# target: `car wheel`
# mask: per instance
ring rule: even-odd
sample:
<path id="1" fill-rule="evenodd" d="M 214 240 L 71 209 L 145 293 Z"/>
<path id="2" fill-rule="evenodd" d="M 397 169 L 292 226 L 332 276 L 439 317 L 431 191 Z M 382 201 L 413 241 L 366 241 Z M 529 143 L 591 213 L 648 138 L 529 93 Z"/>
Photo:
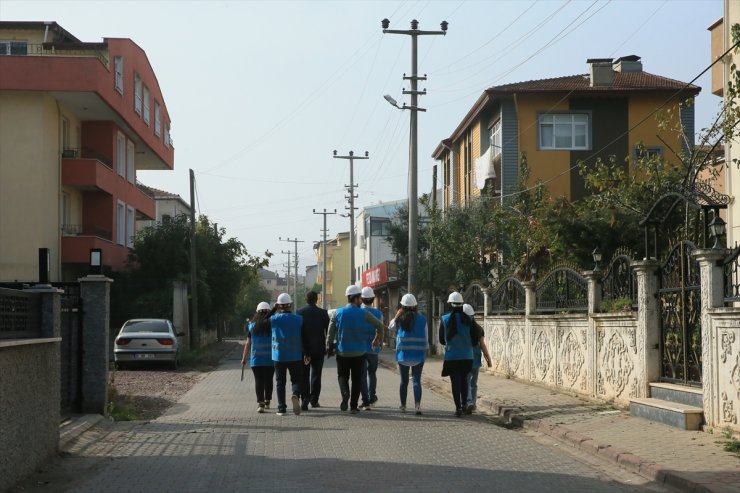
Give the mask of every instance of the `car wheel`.
<path id="1" fill-rule="evenodd" d="M 123 370 L 123 364 L 118 362 L 116 362 L 115 361 L 114 366 L 117 371 Z"/>

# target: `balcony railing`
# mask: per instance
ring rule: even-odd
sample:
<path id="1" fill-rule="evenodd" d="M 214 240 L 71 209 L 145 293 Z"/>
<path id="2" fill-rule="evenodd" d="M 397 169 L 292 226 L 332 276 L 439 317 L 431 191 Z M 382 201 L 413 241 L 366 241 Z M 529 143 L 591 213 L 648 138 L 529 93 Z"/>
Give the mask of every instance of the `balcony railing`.
<path id="1" fill-rule="evenodd" d="M 75 224 L 64 224 L 61 226 L 62 236 L 95 236 L 112 242 L 112 231 L 106 230 L 101 228 L 91 227 Z"/>
<path id="2" fill-rule="evenodd" d="M 95 159 L 112 169 L 113 165 L 112 159 L 100 152 L 94 149 L 85 147 L 81 148 L 73 148 L 65 147 L 62 152 L 62 158 L 69 159 Z"/>
<path id="3" fill-rule="evenodd" d="M 94 47 L 84 47 L 84 45 L 76 45 L 76 47 L 67 47 L 54 45 L 50 43 L 42 44 L 28 44 L 20 42 L 0 46 L 0 55 L 15 56 L 58 56 L 81 57 L 92 57 L 96 58 L 106 67 L 108 67 L 109 61 L 105 50 Z"/>

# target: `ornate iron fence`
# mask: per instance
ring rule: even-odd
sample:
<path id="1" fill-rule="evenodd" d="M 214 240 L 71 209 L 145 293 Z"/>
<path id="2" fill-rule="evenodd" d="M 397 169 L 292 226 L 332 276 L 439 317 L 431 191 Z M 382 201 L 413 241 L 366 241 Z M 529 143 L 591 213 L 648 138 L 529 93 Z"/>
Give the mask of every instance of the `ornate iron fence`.
<path id="1" fill-rule="evenodd" d="M 472 284 L 463 292 L 463 297 L 466 302 L 471 305 L 476 312 L 484 312 L 485 304 L 485 298 L 482 286 L 478 284 Z"/>
<path id="2" fill-rule="evenodd" d="M 509 276 L 502 281 L 498 285 L 494 290 L 491 296 L 491 305 L 492 313 L 499 314 L 504 314 L 508 313 L 515 314 L 520 314 L 525 312 L 525 299 L 526 297 L 525 290 L 520 280 L 513 276 Z"/>
<path id="3" fill-rule="evenodd" d="M 38 337 L 40 330 L 39 307 L 39 295 L 32 293 L 28 293 L 14 289 L 0 288 L 0 339 Z"/>
<path id="4" fill-rule="evenodd" d="M 588 303 L 587 280 L 577 272 L 574 268 L 566 266 L 556 266 L 547 274 L 540 285 L 536 288 L 537 310 L 541 312 L 552 312 L 587 311 Z"/>
<path id="5" fill-rule="evenodd" d="M 633 259 L 632 253 L 627 248 L 619 248 L 615 253 L 609 264 L 605 274 L 601 281 L 602 289 L 602 300 L 611 300 L 621 298 L 629 298 L 633 307 L 637 305 L 637 279 L 630 266 Z"/>
<path id="6" fill-rule="evenodd" d="M 729 256 L 724 259 L 724 301 L 726 305 L 736 302 L 740 302 L 740 247 L 736 247 Z"/>

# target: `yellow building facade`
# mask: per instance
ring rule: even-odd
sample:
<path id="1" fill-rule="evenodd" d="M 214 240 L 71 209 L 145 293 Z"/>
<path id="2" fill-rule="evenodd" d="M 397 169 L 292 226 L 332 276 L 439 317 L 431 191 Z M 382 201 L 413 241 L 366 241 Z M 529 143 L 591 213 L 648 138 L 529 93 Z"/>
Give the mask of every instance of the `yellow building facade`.
<path id="1" fill-rule="evenodd" d="M 316 252 L 318 269 L 317 284 L 323 284 L 324 267 L 323 269 L 324 249 L 326 247 L 326 291 L 319 294 L 318 305 L 322 305 L 326 296 L 326 308 L 331 310 L 347 305 L 345 291 L 350 282 L 350 237 L 348 232 L 339 233 L 334 239 L 325 242 L 318 242 L 313 246 Z"/>

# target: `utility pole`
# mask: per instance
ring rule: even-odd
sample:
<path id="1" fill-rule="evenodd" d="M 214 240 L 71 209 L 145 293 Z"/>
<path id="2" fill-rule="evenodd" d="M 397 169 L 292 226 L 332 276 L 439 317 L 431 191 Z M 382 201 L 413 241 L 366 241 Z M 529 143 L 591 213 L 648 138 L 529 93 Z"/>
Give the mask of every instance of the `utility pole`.
<path id="1" fill-rule="evenodd" d="M 294 242 L 294 298 L 297 298 L 298 292 L 298 260 L 297 247 L 297 243 L 305 241 L 300 240 L 287 238 L 283 240 L 280 236 L 279 239 L 281 241 Z M 294 299 L 294 304 L 297 303 L 297 299 Z"/>
<path id="2" fill-rule="evenodd" d="M 321 212 L 317 212 L 313 208 L 313 214 L 319 214 L 323 215 L 323 229 L 321 230 L 323 234 L 323 245 L 322 249 L 323 253 L 322 270 L 322 308 L 326 310 L 326 271 L 327 249 L 327 234 L 328 230 L 326 224 L 327 219 L 327 215 L 336 214 L 337 212 L 335 208 L 334 212 L 329 212 L 325 209 Z"/>
<path id="3" fill-rule="evenodd" d="M 411 81 L 411 90 L 403 90 L 403 94 L 409 94 L 411 98 L 411 105 L 398 106 L 397 102 L 390 96 L 384 96 L 391 104 L 401 109 L 407 109 L 411 111 L 410 119 L 409 170 L 408 196 L 409 202 L 409 231 L 408 254 L 408 274 L 407 289 L 409 293 L 417 293 L 418 245 L 418 199 L 417 185 L 418 151 L 417 147 L 418 137 L 417 119 L 418 111 L 426 111 L 425 109 L 418 107 L 418 95 L 426 95 L 426 88 L 423 92 L 418 90 L 418 80 L 427 80 L 426 76 L 418 76 L 417 59 L 418 45 L 417 40 L 418 36 L 427 35 L 445 35 L 449 24 L 444 20 L 440 25 L 442 31 L 422 31 L 418 29 L 419 22 L 415 19 L 411 20 L 411 30 L 394 30 L 388 29 L 390 22 L 387 18 L 382 20 L 383 33 L 409 35 L 412 41 L 411 68 L 411 75 L 402 78 Z"/>
<path id="4" fill-rule="evenodd" d="M 292 253 L 290 250 L 284 251 L 280 250 L 282 254 L 287 254 L 288 256 L 287 269 L 286 288 L 286 292 L 289 292 L 290 282 L 290 275 L 291 269 L 290 271 L 291 264 L 290 260 Z"/>
<path id="5" fill-rule="evenodd" d="M 196 252 L 196 233 L 195 210 L 195 181 L 194 172 L 191 168 L 189 171 L 190 183 L 190 221 L 191 225 L 190 236 L 190 280 L 191 302 L 191 318 L 189 323 L 190 343 L 190 349 L 195 349 L 200 347 L 200 335 L 198 329 L 198 308 L 197 285 Z"/>
<path id="6" fill-rule="evenodd" d="M 333 150 L 333 157 L 339 159 L 347 159 L 350 163 L 350 183 L 347 187 L 349 191 L 349 197 L 350 237 L 350 284 L 354 285 L 356 281 L 355 264 L 355 250 L 354 215 L 354 200 L 356 197 L 354 193 L 353 166 L 353 161 L 356 159 L 369 159 L 369 154 L 366 150 L 364 156 L 354 156 L 354 151 L 349 151 L 348 155 L 342 156 L 337 155 L 337 151 Z"/>

